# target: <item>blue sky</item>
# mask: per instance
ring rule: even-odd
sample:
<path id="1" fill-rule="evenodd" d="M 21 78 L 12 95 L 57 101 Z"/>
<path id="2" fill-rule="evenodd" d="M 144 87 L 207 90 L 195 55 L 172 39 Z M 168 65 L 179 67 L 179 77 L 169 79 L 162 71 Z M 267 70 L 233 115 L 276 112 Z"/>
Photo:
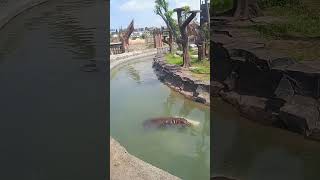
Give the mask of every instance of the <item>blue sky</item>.
<path id="1" fill-rule="evenodd" d="M 110 28 L 115 29 L 121 27 L 126 28 L 133 18 L 135 23 L 135 28 L 144 27 L 155 26 L 159 27 L 160 26 L 166 26 L 160 16 L 157 15 L 153 12 L 154 8 L 154 0 L 111 0 L 110 3 L 111 8 L 110 17 Z M 200 0 L 169 0 L 169 9 L 173 9 L 177 7 L 181 7 L 187 5 L 191 7 L 191 10 L 200 10 Z M 176 18 L 176 14 L 174 14 L 174 18 Z"/>

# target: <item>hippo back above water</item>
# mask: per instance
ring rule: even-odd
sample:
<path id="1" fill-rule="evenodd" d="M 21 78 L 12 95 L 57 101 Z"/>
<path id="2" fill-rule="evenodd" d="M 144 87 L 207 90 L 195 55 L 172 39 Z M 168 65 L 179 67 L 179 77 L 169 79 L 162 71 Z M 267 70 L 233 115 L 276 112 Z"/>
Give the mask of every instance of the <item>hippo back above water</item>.
<path id="1" fill-rule="evenodd" d="M 174 117 L 157 117 L 159 118 L 154 118 L 147 120 L 143 123 L 144 128 L 162 128 L 175 127 L 182 128 L 186 127 L 190 127 L 192 124 L 185 119 L 184 118 Z"/>

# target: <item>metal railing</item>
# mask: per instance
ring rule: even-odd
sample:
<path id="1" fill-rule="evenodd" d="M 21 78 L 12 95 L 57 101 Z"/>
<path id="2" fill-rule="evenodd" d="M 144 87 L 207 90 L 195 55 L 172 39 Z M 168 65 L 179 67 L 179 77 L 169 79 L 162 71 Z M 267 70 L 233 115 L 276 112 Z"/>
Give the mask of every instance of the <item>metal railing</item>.
<path id="1" fill-rule="evenodd" d="M 110 52 L 112 55 L 116 54 L 120 54 L 125 52 L 124 48 L 122 44 L 123 43 L 111 43 L 110 46 Z"/>
<path id="2" fill-rule="evenodd" d="M 157 49 L 157 54 L 165 54 L 169 52 L 170 51 L 170 47 L 160 47 L 158 48 Z"/>

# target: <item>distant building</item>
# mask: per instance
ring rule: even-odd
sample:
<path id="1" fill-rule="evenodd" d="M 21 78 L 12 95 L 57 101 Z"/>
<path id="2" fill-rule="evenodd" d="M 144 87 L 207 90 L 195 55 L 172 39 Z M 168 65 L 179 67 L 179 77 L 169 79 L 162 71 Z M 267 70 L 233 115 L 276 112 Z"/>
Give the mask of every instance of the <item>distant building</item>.
<path id="1" fill-rule="evenodd" d="M 138 32 L 136 31 L 132 33 L 130 37 L 133 38 L 140 38 L 141 37 L 143 33 L 142 32 Z"/>
<path id="2" fill-rule="evenodd" d="M 137 28 L 136 31 L 141 32 L 145 31 L 144 30 L 144 28 Z"/>
<path id="3" fill-rule="evenodd" d="M 117 29 L 110 29 L 110 33 L 113 33 L 117 31 Z"/>

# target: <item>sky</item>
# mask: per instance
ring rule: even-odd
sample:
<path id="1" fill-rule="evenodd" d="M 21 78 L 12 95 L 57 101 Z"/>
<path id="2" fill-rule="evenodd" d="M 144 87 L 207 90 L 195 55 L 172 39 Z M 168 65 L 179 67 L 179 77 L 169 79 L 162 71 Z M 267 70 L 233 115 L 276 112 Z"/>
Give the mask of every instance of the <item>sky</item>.
<path id="1" fill-rule="evenodd" d="M 135 28 L 138 28 L 156 26 L 156 27 L 165 26 L 164 22 L 159 15 L 154 14 L 154 7 L 155 5 L 154 0 L 111 0 L 110 3 L 111 8 L 110 17 L 110 29 L 117 29 L 121 27 L 125 28 L 128 26 L 132 19 L 134 19 L 134 24 Z M 169 9 L 173 9 L 179 7 L 186 6 L 186 5 L 190 6 L 191 10 L 200 10 L 200 0 L 168 0 L 169 4 Z M 172 16 L 176 19 L 176 13 Z"/>

